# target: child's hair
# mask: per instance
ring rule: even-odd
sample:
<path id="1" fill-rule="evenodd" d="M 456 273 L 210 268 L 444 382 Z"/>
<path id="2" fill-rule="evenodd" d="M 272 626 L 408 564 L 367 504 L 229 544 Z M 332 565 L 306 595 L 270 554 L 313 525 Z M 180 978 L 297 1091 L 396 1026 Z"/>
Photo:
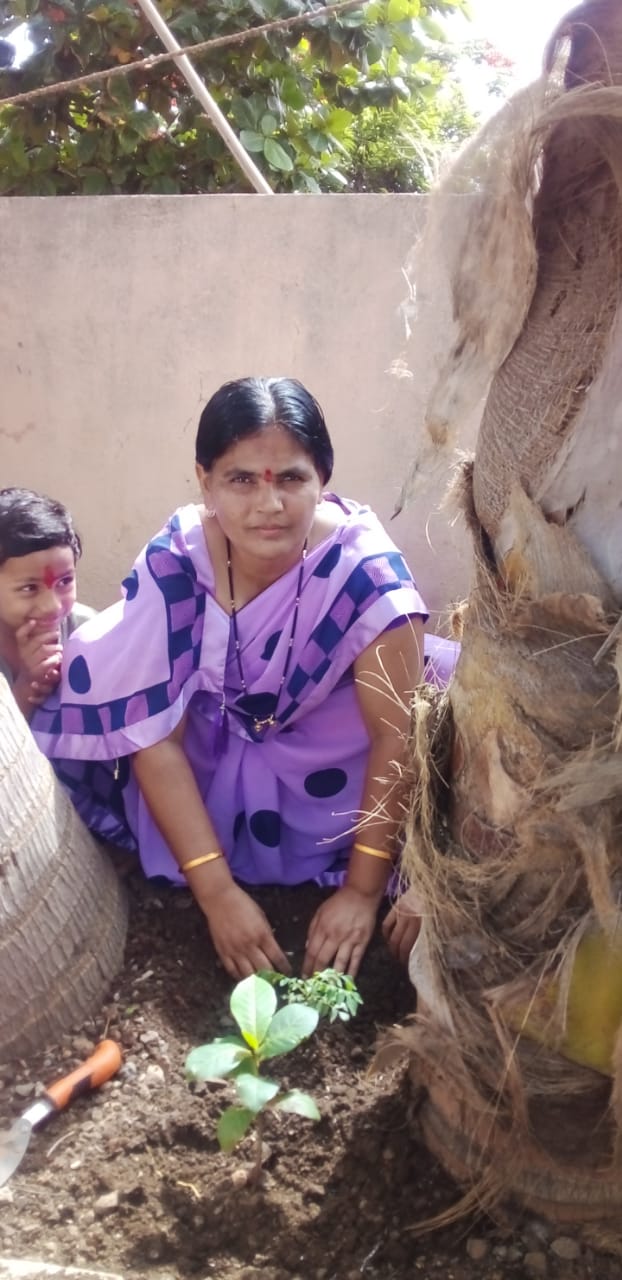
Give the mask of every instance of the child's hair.
<path id="1" fill-rule="evenodd" d="M 80 557 L 82 548 L 80 539 L 74 528 L 70 514 L 63 504 L 46 496 L 27 489 L 15 488 L 0 489 L 0 567 L 8 559 L 59 546 L 70 547 L 76 560 Z"/>

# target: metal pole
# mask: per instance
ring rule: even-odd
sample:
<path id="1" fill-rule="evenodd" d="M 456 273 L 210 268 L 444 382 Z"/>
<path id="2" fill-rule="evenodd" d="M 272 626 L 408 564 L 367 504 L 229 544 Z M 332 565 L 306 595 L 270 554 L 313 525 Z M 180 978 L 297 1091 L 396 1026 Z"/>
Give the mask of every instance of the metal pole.
<path id="1" fill-rule="evenodd" d="M 190 60 L 183 52 L 175 37 L 161 15 L 153 0 L 138 0 L 139 5 L 153 28 L 169 52 L 180 54 L 174 60 L 192 91 L 254 189 L 260 193 L 270 195 L 274 194 L 270 186 L 242 144 L 198 74 Z"/>

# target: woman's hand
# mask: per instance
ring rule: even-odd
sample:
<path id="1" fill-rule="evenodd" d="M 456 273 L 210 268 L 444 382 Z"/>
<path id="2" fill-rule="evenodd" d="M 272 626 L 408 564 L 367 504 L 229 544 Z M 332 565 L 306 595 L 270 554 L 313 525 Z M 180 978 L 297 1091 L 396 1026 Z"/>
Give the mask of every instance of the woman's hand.
<path id="1" fill-rule="evenodd" d="M 321 905 L 312 920 L 308 933 L 306 951 L 303 966 L 303 976 L 307 977 L 330 966 L 355 978 L 364 953 L 374 930 L 379 902 L 382 892 L 369 895 L 345 884 Z"/>
<path id="2" fill-rule="evenodd" d="M 278 945 L 268 920 L 264 913 L 247 893 L 231 880 L 222 890 L 210 895 L 209 901 L 200 904 L 207 920 L 213 944 L 224 967 L 234 979 L 244 978 L 261 969 L 274 969 L 284 974 L 289 974 L 291 969 L 287 958 Z"/>
<path id="3" fill-rule="evenodd" d="M 413 946 L 420 932 L 421 921 L 417 897 L 413 890 L 409 889 L 398 898 L 384 920 L 382 928 L 383 936 L 394 958 L 406 967 Z"/>
<path id="4" fill-rule="evenodd" d="M 194 860 L 201 851 L 218 851 L 219 843 L 183 746 L 185 720 L 182 720 L 169 737 L 137 753 L 133 759 L 133 768 L 139 786 L 153 818 L 181 867 Z M 207 921 L 214 946 L 227 972 L 236 979 L 248 976 L 262 968 L 275 969 L 285 974 L 291 971 L 287 958 L 278 946 L 266 916 L 249 895 L 233 881 L 224 856 L 187 870 L 186 878 L 190 888 Z"/>

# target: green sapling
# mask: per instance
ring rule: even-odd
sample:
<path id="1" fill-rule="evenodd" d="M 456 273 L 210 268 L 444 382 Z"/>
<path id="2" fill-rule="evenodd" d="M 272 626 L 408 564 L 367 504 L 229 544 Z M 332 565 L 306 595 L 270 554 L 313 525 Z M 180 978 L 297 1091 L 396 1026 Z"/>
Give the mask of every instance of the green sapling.
<path id="1" fill-rule="evenodd" d="M 288 1003 L 301 1001 L 317 1011 L 320 1016 L 327 1017 L 332 1023 L 336 1020 L 349 1021 L 357 1012 L 362 1000 L 354 980 L 351 976 L 330 968 L 314 973 L 310 978 L 287 977 L 275 971 L 261 971 L 261 975 L 281 992 Z"/>
<path id="2" fill-rule="evenodd" d="M 283 1090 L 279 1083 L 259 1075 L 263 1061 L 288 1053 L 313 1034 L 319 1019 L 318 1011 L 303 1003 L 289 1003 L 277 1009 L 277 996 L 273 986 L 261 976 L 253 975 L 236 984 L 230 999 L 231 1012 L 241 1034 L 222 1037 L 189 1052 L 185 1066 L 187 1077 L 196 1081 L 231 1078 L 236 1091 L 239 1105 L 230 1106 L 221 1114 L 217 1127 L 217 1136 L 222 1151 L 230 1152 L 255 1124 L 255 1162 L 249 1180 L 257 1181 L 261 1178 L 263 1129 L 267 1110 L 291 1112 L 312 1120 L 320 1119 L 319 1109 L 311 1096 L 298 1090 Z"/>

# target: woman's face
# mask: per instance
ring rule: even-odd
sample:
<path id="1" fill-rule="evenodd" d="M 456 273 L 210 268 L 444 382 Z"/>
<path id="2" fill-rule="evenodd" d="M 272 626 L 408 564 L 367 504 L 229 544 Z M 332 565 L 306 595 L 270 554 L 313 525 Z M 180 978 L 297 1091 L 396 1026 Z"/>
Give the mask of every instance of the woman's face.
<path id="1" fill-rule="evenodd" d="M 279 561 L 298 557 L 312 526 L 317 506 L 322 498 L 322 481 L 312 458 L 294 437 L 283 427 L 275 425 L 263 429 L 231 446 L 207 471 L 197 463 L 197 472 L 206 508 L 213 510 L 224 534 L 239 551 L 261 559 Z"/>

